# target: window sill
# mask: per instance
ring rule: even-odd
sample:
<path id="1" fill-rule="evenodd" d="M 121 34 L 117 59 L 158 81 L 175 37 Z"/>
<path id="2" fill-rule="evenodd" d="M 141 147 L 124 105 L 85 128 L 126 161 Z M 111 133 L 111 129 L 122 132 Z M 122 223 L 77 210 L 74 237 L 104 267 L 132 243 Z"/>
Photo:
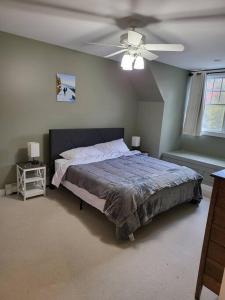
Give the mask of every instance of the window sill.
<path id="1" fill-rule="evenodd" d="M 208 136 L 212 136 L 216 137 L 225 138 L 225 133 L 219 132 L 212 132 L 205 131 L 201 132 L 201 135 Z"/>

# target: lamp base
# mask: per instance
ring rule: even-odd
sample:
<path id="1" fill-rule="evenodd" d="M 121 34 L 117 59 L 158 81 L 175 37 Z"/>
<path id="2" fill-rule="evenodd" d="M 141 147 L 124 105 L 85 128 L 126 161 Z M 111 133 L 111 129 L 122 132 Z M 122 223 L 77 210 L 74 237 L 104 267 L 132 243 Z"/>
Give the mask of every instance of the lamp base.
<path id="1" fill-rule="evenodd" d="M 136 147 L 134 146 L 130 147 L 133 149 L 131 150 L 136 150 L 140 151 L 140 146 Z"/>
<path id="2" fill-rule="evenodd" d="M 38 165 L 39 163 L 39 161 L 38 160 L 34 160 L 34 158 L 31 162 L 32 165 Z"/>

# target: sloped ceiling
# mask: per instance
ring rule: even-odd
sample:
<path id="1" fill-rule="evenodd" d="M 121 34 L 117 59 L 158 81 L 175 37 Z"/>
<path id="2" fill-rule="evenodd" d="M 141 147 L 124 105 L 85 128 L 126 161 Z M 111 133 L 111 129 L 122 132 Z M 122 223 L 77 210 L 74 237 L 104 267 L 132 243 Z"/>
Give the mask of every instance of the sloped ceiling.
<path id="1" fill-rule="evenodd" d="M 163 99 L 160 92 L 157 84 L 151 70 L 150 64 L 147 64 L 144 70 L 136 70 L 132 72 L 129 72 L 128 75 L 137 94 L 137 100 L 140 101 L 162 102 L 163 102 Z"/>

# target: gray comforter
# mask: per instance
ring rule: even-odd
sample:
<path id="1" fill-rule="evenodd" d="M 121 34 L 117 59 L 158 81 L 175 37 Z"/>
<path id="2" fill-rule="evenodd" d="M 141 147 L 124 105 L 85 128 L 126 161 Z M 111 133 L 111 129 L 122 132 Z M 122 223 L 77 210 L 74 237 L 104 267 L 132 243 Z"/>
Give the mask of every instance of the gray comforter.
<path id="1" fill-rule="evenodd" d="M 200 202 L 202 197 L 201 186 L 202 177 L 194 171 L 186 167 L 176 165 L 165 161 L 152 158 L 142 154 L 130 156 L 124 156 L 117 158 L 84 165 L 70 166 L 65 175 L 65 179 L 95 195 L 106 200 L 104 212 L 108 219 L 115 223 L 117 228 L 117 236 L 120 238 L 126 238 L 138 228 L 142 225 L 147 223 L 156 215 L 180 203 L 192 200 Z"/>

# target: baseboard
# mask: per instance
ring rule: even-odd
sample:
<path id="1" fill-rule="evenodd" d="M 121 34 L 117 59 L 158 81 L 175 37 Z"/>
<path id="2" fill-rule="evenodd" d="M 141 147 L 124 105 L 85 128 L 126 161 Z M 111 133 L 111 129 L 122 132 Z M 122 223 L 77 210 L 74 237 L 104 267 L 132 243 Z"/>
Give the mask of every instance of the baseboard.
<path id="1" fill-rule="evenodd" d="M 5 189 L 0 189 L 0 196 L 5 196 Z"/>
<path id="2" fill-rule="evenodd" d="M 6 184 L 5 187 L 5 195 L 7 196 L 12 194 L 17 193 L 17 183 L 9 183 L 11 184 Z"/>

